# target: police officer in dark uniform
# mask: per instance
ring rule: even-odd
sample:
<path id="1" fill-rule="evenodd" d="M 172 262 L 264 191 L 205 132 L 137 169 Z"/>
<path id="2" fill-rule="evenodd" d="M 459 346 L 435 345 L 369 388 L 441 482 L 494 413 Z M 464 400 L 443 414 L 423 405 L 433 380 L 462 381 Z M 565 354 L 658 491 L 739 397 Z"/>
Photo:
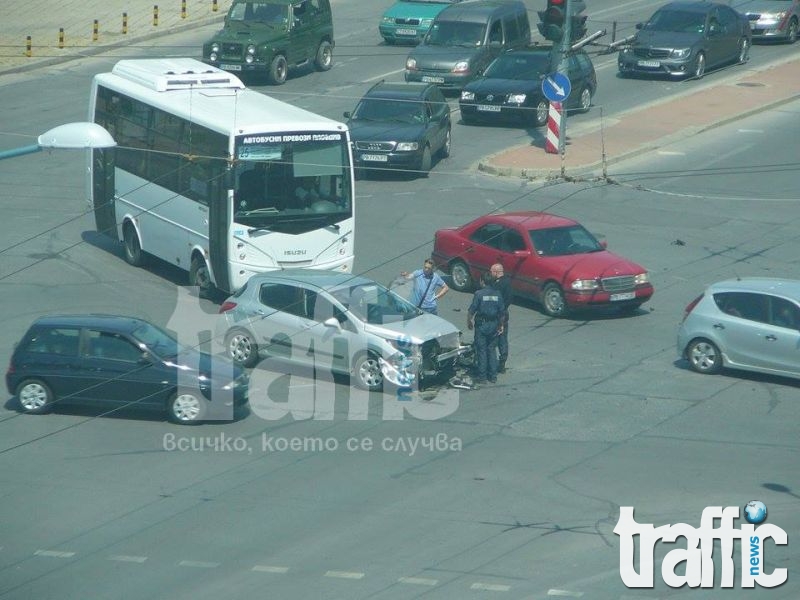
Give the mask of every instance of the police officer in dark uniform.
<path id="1" fill-rule="evenodd" d="M 503 327 L 502 333 L 498 336 L 498 350 L 499 358 L 498 373 L 505 373 L 509 350 L 508 341 L 508 323 L 509 311 L 513 296 L 509 277 L 505 275 L 502 263 L 495 263 L 490 268 L 490 273 L 494 280 L 493 287 L 501 294 L 505 309 Z"/>
<path id="2" fill-rule="evenodd" d="M 498 365 L 497 350 L 498 335 L 502 331 L 505 309 L 501 295 L 493 286 L 493 278 L 490 273 L 486 273 L 481 277 L 482 288 L 476 291 L 468 310 L 468 326 L 470 330 L 474 330 L 474 349 L 476 354 L 477 368 L 477 376 L 476 383 L 481 383 L 487 381 L 494 383 L 496 379 Z"/>

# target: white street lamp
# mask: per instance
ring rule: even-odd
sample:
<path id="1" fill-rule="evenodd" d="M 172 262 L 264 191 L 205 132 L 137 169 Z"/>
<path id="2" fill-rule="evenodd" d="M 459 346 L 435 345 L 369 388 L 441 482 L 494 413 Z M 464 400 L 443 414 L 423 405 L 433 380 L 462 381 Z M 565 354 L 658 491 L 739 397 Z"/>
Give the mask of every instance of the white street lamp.
<path id="1" fill-rule="evenodd" d="M 88 149 L 107 148 L 116 146 L 116 142 L 108 131 L 98 124 L 87 122 L 78 122 L 61 125 L 49 130 L 38 137 L 37 144 L 4 151 L 0 151 L 0 160 L 35 153 L 45 149 Z"/>

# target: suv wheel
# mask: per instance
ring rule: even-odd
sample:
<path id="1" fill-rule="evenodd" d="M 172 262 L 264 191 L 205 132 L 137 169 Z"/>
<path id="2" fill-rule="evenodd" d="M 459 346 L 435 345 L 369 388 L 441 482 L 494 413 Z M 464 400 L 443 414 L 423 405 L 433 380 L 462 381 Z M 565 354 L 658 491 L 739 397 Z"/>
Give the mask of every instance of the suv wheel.
<path id="1" fill-rule="evenodd" d="M 327 41 L 322 41 L 319 46 L 316 54 L 315 63 L 316 69 L 320 71 L 327 71 L 331 69 L 333 63 L 332 52 L 332 45 Z"/>
<path id="2" fill-rule="evenodd" d="M 49 410 L 53 401 L 53 395 L 48 385 L 39 379 L 29 379 L 21 383 L 17 388 L 16 393 L 20 406 L 25 413 L 32 414 L 43 414 Z"/>
<path id="3" fill-rule="evenodd" d="M 288 65 L 285 57 L 281 55 L 277 55 L 272 60 L 268 74 L 269 82 L 274 85 L 282 85 L 286 80 L 288 72 Z"/>

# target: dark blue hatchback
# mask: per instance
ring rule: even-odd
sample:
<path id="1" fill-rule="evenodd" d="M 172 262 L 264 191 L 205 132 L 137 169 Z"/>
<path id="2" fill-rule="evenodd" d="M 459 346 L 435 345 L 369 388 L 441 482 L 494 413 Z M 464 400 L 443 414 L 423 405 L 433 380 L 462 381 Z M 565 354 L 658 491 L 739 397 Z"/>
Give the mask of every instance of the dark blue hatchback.
<path id="1" fill-rule="evenodd" d="M 14 350 L 6 376 L 7 389 L 18 399 L 22 412 L 35 414 L 47 412 L 57 403 L 73 401 L 136 407 L 155 407 L 165 409 L 172 422 L 184 424 L 210 420 L 233 420 L 235 407 L 247 404 L 248 378 L 244 371 L 229 361 L 203 353 L 181 344 L 169 333 L 146 321 L 132 317 L 104 315 L 44 316 L 33 323 Z"/>

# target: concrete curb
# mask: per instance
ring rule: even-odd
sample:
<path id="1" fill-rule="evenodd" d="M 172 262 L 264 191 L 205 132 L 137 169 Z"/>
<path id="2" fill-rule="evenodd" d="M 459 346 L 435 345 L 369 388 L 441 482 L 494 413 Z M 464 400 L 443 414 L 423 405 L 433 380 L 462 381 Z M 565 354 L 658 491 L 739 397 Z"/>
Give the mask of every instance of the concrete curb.
<path id="1" fill-rule="evenodd" d="M 544 149 L 527 144 L 506 149 L 485 157 L 478 162 L 477 170 L 491 175 L 536 180 L 542 179 L 546 180 L 584 176 L 595 173 L 600 169 L 647 152 L 651 152 L 667 145 L 716 128 L 747 117 L 800 99 L 800 91 L 788 90 L 787 93 L 763 104 L 731 113 L 702 125 L 688 126 L 677 131 L 639 144 L 623 151 L 600 159 L 579 164 L 569 164 L 565 162 L 562 168 L 523 168 L 498 164 L 498 157 L 511 151 L 529 149 L 533 152 L 544 153 Z M 702 88 L 683 93 L 664 101 L 658 101 L 623 112 L 613 116 L 614 123 L 635 118 L 642 115 L 647 109 L 664 106 L 711 89 L 739 82 L 758 73 L 798 60 L 792 56 L 768 64 L 757 70 L 741 74 Z M 600 130 L 600 126 L 588 126 L 572 137 L 576 139 L 595 133 Z"/>

